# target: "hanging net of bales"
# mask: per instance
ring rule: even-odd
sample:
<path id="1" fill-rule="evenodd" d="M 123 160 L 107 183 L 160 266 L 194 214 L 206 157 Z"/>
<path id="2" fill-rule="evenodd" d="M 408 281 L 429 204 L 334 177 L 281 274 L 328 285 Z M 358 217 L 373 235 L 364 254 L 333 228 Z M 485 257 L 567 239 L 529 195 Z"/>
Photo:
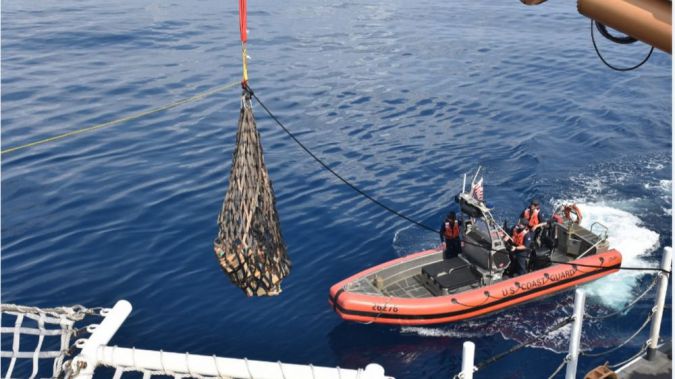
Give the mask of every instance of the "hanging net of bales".
<path id="1" fill-rule="evenodd" d="M 240 288 L 249 296 L 265 296 L 276 295 L 281 292 L 280 282 L 289 273 L 291 265 L 281 233 L 273 189 L 264 161 L 262 145 L 253 114 L 250 93 L 244 91 L 232 164 L 227 191 L 218 220 L 219 231 L 214 243 L 215 254 L 221 267 L 233 283 Z"/>

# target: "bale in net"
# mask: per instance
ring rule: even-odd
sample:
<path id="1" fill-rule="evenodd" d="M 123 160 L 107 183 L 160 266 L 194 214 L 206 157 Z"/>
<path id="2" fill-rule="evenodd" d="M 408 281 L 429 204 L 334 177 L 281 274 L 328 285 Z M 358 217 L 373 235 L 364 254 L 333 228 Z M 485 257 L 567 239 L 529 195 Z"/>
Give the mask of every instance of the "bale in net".
<path id="1" fill-rule="evenodd" d="M 219 231 L 214 243 L 215 253 L 221 267 L 233 283 L 240 288 L 249 296 L 265 296 L 276 295 L 281 292 L 280 284 L 283 278 L 289 273 L 291 265 L 281 233 L 273 189 L 264 161 L 262 145 L 252 111 L 251 94 L 245 90 L 243 95 L 235 147 L 227 191 L 218 220 Z"/>

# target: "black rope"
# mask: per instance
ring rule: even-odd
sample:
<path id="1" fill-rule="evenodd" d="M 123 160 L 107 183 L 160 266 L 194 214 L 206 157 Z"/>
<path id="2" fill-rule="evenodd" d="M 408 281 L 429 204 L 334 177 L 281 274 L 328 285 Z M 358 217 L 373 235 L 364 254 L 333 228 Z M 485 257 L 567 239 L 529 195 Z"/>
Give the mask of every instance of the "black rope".
<path id="1" fill-rule="evenodd" d="M 283 130 L 291 138 L 309 155 L 318 163 L 337 178 L 356 192 L 387 211 L 423 229 L 438 234 L 439 230 L 431 227 L 421 222 L 417 221 L 406 215 L 384 204 L 362 190 L 339 174 L 318 157 L 297 138 L 269 109 L 246 83 L 242 84 L 244 90 L 248 92 L 261 106 L 265 111 Z M 658 271 L 669 274 L 671 271 L 656 268 L 620 267 L 621 270 Z M 605 266 L 581 264 L 558 261 L 551 261 L 551 263 L 560 264 L 565 264 L 573 266 L 596 268 L 605 268 Z M 464 240 L 463 243 L 480 247 L 485 248 L 485 246 Z M 498 251 L 490 249 L 490 251 L 501 254 L 508 254 L 508 252 Z"/>
<path id="2" fill-rule="evenodd" d="M 644 268 L 642 267 L 630 267 L 622 266 L 618 269 L 622 270 L 633 271 L 645 271 L 658 272 L 666 274 L 672 273 L 668 270 L 665 270 L 661 268 L 649 267 Z M 572 266 L 586 267 L 591 268 L 607 268 L 607 266 L 594 265 L 575 263 L 560 261 L 555 261 L 551 260 L 551 263 L 558 264 L 564 264 Z"/>
<path id="3" fill-rule="evenodd" d="M 462 302 L 461 302 L 455 298 L 452 298 L 451 301 L 453 304 L 457 304 L 463 306 L 467 308 L 474 308 L 481 305 L 485 304 L 491 297 L 496 299 L 500 299 L 490 295 L 489 292 L 485 291 L 486 298 L 481 302 L 477 304 L 473 305 L 466 304 Z"/>
<path id="4" fill-rule="evenodd" d="M 638 40 L 629 35 L 621 36 L 615 36 L 610 33 L 605 25 L 596 21 L 595 26 L 602 36 L 611 41 L 618 44 L 632 44 Z"/>
<path id="5" fill-rule="evenodd" d="M 384 204 L 357 187 L 330 167 L 324 161 L 319 158 L 297 139 L 295 135 L 280 122 L 280 121 L 255 94 L 251 88 L 245 85 L 245 88 L 251 95 L 262 107 L 266 112 L 299 146 L 317 162 L 337 178 L 358 193 L 377 205 L 389 212 L 419 227 L 438 234 L 438 230 L 417 221 L 403 214 Z"/>
<path id="6" fill-rule="evenodd" d="M 478 371 L 495 362 L 525 347 L 546 337 L 552 332 L 557 330 L 572 322 L 573 322 L 574 317 L 569 317 L 556 324 L 551 328 L 547 330 L 544 334 L 531 338 L 501 353 L 495 355 L 475 365 L 475 370 Z"/>
<path id="7" fill-rule="evenodd" d="M 600 52 L 595 39 L 594 34 L 594 28 L 593 28 L 595 21 L 591 19 L 591 37 L 594 48 L 598 56 L 603 63 L 608 67 L 616 71 L 625 72 L 634 70 L 638 68 L 648 61 L 654 51 L 654 47 L 652 46 L 649 52 L 645 58 L 641 62 L 634 66 L 625 68 L 618 67 L 614 66 L 606 61 Z M 610 38 L 610 40 L 616 42 L 614 39 Z M 602 25 L 598 23 L 597 25 Z"/>

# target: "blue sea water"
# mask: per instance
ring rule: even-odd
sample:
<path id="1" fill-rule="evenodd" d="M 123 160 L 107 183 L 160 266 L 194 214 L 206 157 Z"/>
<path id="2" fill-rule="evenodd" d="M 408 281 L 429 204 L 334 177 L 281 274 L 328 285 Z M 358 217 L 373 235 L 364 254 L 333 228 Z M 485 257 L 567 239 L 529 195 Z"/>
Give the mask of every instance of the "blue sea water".
<path id="1" fill-rule="evenodd" d="M 664 248 L 672 245 L 671 57 L 658 50 L 640 70 L 624 73 L 612 72 L 598 61 L 590 41 L 589 20 L 578 14 L 574 2 L 552 2 L 528 8 L 516 1 L 274 1 L 249 2 L 250 86 L 306 145 L 338 172 L 386 204 L 432 226 L 440 221 L 461 184 L 461 174 L 485 166 L 486 192 L 498 218 L 514 218 L 533 196 L 541 199 L 548 211 L 559 201 L 576 200 L 589 218 L 610 225 L 610 242 L 624 253 L 625 265 L 657 266 Z M 437 244 L 437 237 L 390 215 L 341 184 L 308 157 L 258 107 L 254 107 L 293 269 L 277 298 L 246 298 L 220 271 L 212 251 L 217 216 L 226 189 L 240 101 L 236 88 L 195 103 L 98 131 L 2 155 L 2 302 L 41 306 L 69 305 L 108 306 L 127 298 L 135 310 L 111 343 L 149 349 L 354 368 L 376 361 L 396 378 L 448 378 L 459 371 L 462 342 L 475 341 L 480 361 L 548 328 L 571 312 L 571 291 L 472 321 L 423 328 L 364 325 L 340 321 L 327 304 L 329 286 L 365 268 Z M 236 1 L 13 1 L 2 3 L 2 145 L 4 149 L 168 103 L 239 79 L 241 67 Z M 546 378 L 564 357 L 569 329 L 563 329 L 545 340 L 486 367 L 478 377 Z M 651 275 L 621 272 L 589 286 L 588 312 L 603 313 L 622 307 L 649 284 Z M 638 329 L 654 300 L 649 296 L 625 316 L 584 324 L 583 347 L 599 351 L 616 345 Z M 622 66 L 638 62 L 649 49 L 641 44 L 617 47 L 600 40 L 607 59 Z M 645 332 L 610 358 L 581 358 L 581 373 L 609 360 L 614 363 L 633 354 L 647 337 Z M 667 307 L 661 335 L 671 337 L 672 309 Z"/>

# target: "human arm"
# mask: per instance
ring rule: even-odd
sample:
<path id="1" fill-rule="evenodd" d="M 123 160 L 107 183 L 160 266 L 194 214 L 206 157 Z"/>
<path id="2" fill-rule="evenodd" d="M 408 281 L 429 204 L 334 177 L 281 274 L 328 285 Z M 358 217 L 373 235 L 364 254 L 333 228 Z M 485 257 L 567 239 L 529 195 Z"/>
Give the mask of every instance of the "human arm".
<path id="1" fill-rule="evenodd" d="M 542 222 L 536 225 L 531 228 L 531 231 L 535 231 L 539 228 L 544 226 L 547 225 L 547 222 Z"/>

